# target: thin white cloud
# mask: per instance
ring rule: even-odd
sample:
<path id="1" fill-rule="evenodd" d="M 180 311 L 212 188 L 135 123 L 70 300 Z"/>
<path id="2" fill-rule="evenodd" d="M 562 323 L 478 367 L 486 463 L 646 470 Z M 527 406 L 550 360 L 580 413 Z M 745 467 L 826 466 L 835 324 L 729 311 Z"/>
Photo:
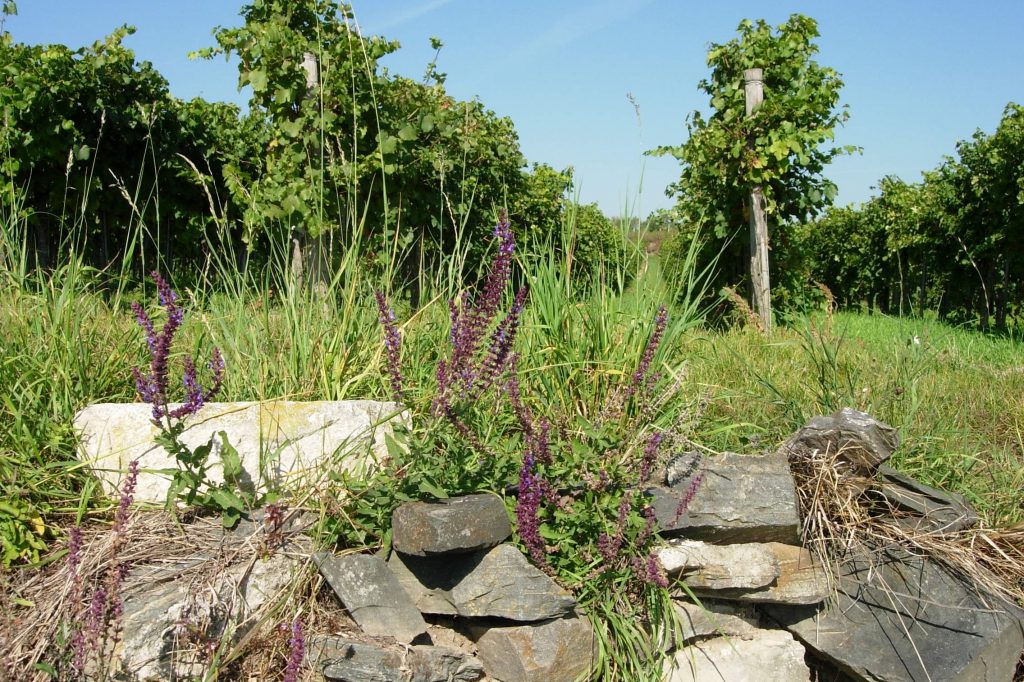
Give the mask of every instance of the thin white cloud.
<path id="1" fill-rule="evenodd" d="M 389 17 L 382 23 L 373 25 L 373 33 L 383 33 L 396 27 L 428 14 L 452 2 L 454 0 L 429 0 L 420 4 L 409 7 L 398 13 Z"/>
<path id="2" fill-rule="evenodd" d="M 519 47 L 515 52 L 515 59 L 539 56 L 549 51 L 566 46 L 606 27 L 619 22 L 638 11 L 653 0 L 603 0 L 585 5 L 567 13 Z"/>

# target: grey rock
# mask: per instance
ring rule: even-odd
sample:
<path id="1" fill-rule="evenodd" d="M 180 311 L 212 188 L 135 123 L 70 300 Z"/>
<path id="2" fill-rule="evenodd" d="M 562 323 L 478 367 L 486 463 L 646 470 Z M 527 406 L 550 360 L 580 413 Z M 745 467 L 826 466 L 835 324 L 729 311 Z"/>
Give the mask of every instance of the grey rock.
<path id="1" fill-rule="evenodd" d="M 409 643 L 426 632 L 426 622 L 383 559 L 375 556 L 354 554 L 339 557 L 329 553 L 318 553 L 313 557 L 320 571 L 352 617 L 366 634 L 377 636 L 390 636 L 403 643 Z"/>
<path id="2" fill-rule="evenodd" d="M 512 529 L 504 503 L 498 496 L 487 494 L 476 494 L 453 498 L 434 503 L 410 502 L 399 506 L 394 512 L 392 522 L 392 540 L 394 549 L 403 553 L 418 556 L 471 552 L 496 546 L 510 537 Z"/>
<path id="3" fill-rule="evenodd" d="M 751 603 L 780 604 L 816 604 L 826 600 L 832 591 L 828 576 L 821 564 L 807 548 L 779 543 L 765 543 L 765 547 L 773 554 L 779 571 L 777 578 L 770 584 L 760 588 L 748 589 L 727 588 L 719 589 L 697 586 L 691 588 L 694 594 Z"/>
<path id="4" fill-rule="evenodd" d="M 747 543 L 724 545 L 711 545 L 700 541 L 675 539 L 657 547 L 654 551 L 669 577 L 678 575 L 687 586 L 695 588 L 717 589 L 736 588 L 750 589 L 764 587 L 775 582 L 780 572 L 778 561 L 770 546 L 760 543 Z"/>
<path id="5" fill-rule="evenodd" d="M 450 591 L 482 558 L 482 552 L 465 555 L 445 555 L 434 557 L 419 557 L 393 552 L 387 560 L 388 567 L 421 613 L 448 616 L 458 615 L 458 611 L 450 598 Z"/>
<path id="6" fill-rule="evenodd" d="M 410 556 L 395 552 L 388 562 L 399 583 L 403 585 L 415 604 L 426 613 L 472 617 L 495 617 L 524 622 L 545 620 L 568 614 L 577 604 L 571 595 L 528 561 L 513 545 L 504 544 L 491 549 L 470 554 L 429 557 Z"/>
<path id="7" fill-rule="evenodd" d="M 844 408 L 831 415 L 814 417 L 782 446 L 781 450 L 791 456 L 800 456 L 814 452 L 836 454 L 839 460 L 849 463 L 862 475 L 871 475 L 879 465 L 888 460 L 899 444 L 899 437 L 896 429 L 852 408 Z"/>
<path id="8" fill-rule="evenodd" d="M 691 450 L 672 457 L 666 464 L 665 482 L 669 487 L 673 487 L 686 480 L 690 479 L 697 470 L 704 457 L 703 453 L 697 450 Z"/>
<path id="9" fill-rule="evenodd" d="M 758 629 L 758 617 L 752 605 L 705 599 L 700 605 L 677 601 L 674 606 L 681 630 L 681 641 L 675 644 L 680 644 L 703 638 L 719 636 L 738 637 L 744 638 L 753 634 Z"/>
<path id="10" fill-rule="evenodd" d="M 876 473 L 877 484 L 877 493 L 890 509 L 908 514 L 899 518 L 899 523 L 917 530 L 936 532 L 954 532 L 976 526 L 980 522 L 980 517 L 964 496 L 928 486 L 886 465 L 880 465 Z"/>
<path id="11" fill-rule="evenodd" d="M 317 635 L 308 638 L 305 659 L 306 665 L 319 670 L 327 680 L 342 682 L 476 682 L 485 676 L 481 660 L 455 648 L 425 645 L 416 645 L 409 647 L 388 647 L 354 641 L 342 637 Z"/>
<path id="12" fill-rule="evenodd" d="M 345 401 L 293 402 L 286 401 L 207 403 L 198 414 L 186 418 L 181 441 L 191 449 L 206 444 L 222 430 L 241 458 L 244 484 L 254 489 L 267 482 L 280 483 L 286 475 L 293 481 L 304 472 L 333 459 L 342 470 L 363 475 L 387 454 L 385 436 L 393 431 L 393 423 L 409 424 L 409 415 L 398 403 L 361 400 Z M 171 479 L 157 471 L 176 468 L 176 461 L 170 453 L 153 442 L 159 430 L 152 422 L 152 407 L 142 403 L 98 404 L 84 408 L 74 417 L 74 427 L 79 437 L 78 452 L 80 459 L 91 467 L 108 495 L 115 496 L 130 462 L 137 459 L 141 468 L 135 494 L 136 501 L 164 503 Z M 224 481 L 218 452 L 221 440 L 216 437 L 208 476 L 214 484 Z"/>
<path id="13" fill-rule="evenodd" d="M 471 622 L 468 627 L 477 644 L 479 655 L 489 676 L 501 682 L 572 682 L 590 669 L 593 664 L 596 644 L 594 631 L 587 617 L 573 616 L 530 625 L 494 626 Z"/>
<path id="14" fill-rule="evenodd" d="M 693 476 L 670 488 L 656 487 L 647 490 L 652 496 L 652 506 L 662 535 L 677 535 L 718 543 L 759 542 L 773 541 L 791 543 L 799 542 L 799 517 L 794 483 L 786 456 L 782 454 L 746 456 L 730 453 L 706 458 Z M 696 477 L 702 477 L 688 505 L 684 505 L 685 497 Z"/>
<path id="15" fill-rule="evenodd" d="M 494 548 L 483 555 L 478 565 L 449 591 L 451 598 L 461 616 L 483 617 L 497 617 L 520 621 L 535 621 L 564 615 L 576 607 L 576 601 L 571 595 L 540 570 L 531 565 L 518 549 L 511 545 L 505 544 Z"/>
<path id="16" fill-rule="evenodd" d="M 754 629 L 742 637 L 720 637 L 695 643 L 676 652 L 673 658 L 666 662 L 663 670 L 665 682 L 735 682 L 753 680 L 760 682 L 809 682 L 812 673 L 806 664 L 804 647 L 785 631 Z"/>
<path id="17" fill-rule="evenodd" d="M 765 606 L 766 613 L 804 642 L 808 648 L 858 682 L 1003 682 L 1012 678 L 1024 641 L 1021 610 L 1002 600 L 981 594 L 933 561 L 892 546 L 873 557 L 862 555 L 843 565 L 837 600 L 819 609 Z"/>

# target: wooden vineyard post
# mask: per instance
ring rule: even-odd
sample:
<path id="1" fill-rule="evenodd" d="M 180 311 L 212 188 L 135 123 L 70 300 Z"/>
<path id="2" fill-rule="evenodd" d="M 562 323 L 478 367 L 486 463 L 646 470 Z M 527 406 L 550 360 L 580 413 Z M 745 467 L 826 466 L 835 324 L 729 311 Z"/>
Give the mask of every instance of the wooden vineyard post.
<path id="1" fill-rule="evenodd" d="M 750 235 L 750 268 L 752 292 L 752 307 L 761 320 L 764 331 L 770 331 L 772 326 L 772 315 L 771 311 L 767 221 L 762 186 L 756 185 L 751 188 L 749 203 Z M 745 102 L 746 117 L 750 117 L 763 101 L 763 70 L 758 68 L 744 70 Z"/>

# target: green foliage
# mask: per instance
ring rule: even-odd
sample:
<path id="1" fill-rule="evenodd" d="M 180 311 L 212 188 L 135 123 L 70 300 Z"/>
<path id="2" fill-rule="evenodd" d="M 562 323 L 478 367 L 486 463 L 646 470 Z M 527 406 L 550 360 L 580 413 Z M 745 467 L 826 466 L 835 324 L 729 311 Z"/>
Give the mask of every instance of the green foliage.
<path id="1" fill-rule="evenodd" d="M 220 514 L 225 528 L 233 528 L 247 512 L 278 499 L 275 492 L 260 494 L 253 482 L 246 479 L 238 451 L 230 444 L 225 431 L 214 434 L 208 442 L 191 450 L 181 442 L 181 437 L 185 427 L 182 420 L 167 427 L 162 427 L 154 441 L 174 457 L 177 466 L 172 469 L 165 469 L 158 472 L 170 477 L 171 481 L 166 498 L 167 511 L 174 511 L 178 502 L 182 502 L 189 511 L 212 511 Z M 209 478 L 210 458 L 215 451 L 221 464 L 223 479 L 222 483 L 215 483 Z"/>
<path id="2" fill-rule="evenodd" d="M 585 289 L 603 285 L 607 285 L 620 290 L 627 283 L 617 276 L 624 270 L 626 257 L 625 238 L 609 218 L 604 215 L 596 203 L 583 205 L 574 203 L 569 206 L 569 244 L 566 248 L 569 252 L 571 274 L 577 285 Z"/>
<path id="3" fill-rule="evenodd" d="M 796 222 L 815 215 L 832 203 L 837 187 L 822 175 L 826 166 L 835 156 L 853 152 L 855 148 L 831 146 L 835 128 L 847 119 L 846 110 L 838 105 L 842 79 L 833 69 L 819 65 L 813 58 L 817 51 L 818 26 L 814 20 L 794 13 L 787 22 L 773 29 L 765 21 L 742 21 L 738 28 L 740 36 L 724 44 L 712 44 L 706 59 L 712 75 L 698 86 L 710 98 L 712 113 L 708 118 L 695 111 L 688 120 L 689 139 L 683 145 L 659 148 L 655 153 L 673 155 L 682 164 L 682 176 L 669 190 L 676 198 L 681 222 L 692 232 L 699 230 L 707 240 L 701 262 L 720 253 L 714 292 L 726 285 L 737 287 L 747 275 L 747 229 L 749 192 L 756 185 L 762 188 L 769 217 L 772 274 L 794 272 L 794 253 L 788 242 Z M 749 117 L 745 117 L 744 69 L 763 68 L 764 77 L 764 103 Z M 797 276 L 795 284 L 778 279 L 782 289 L 802 288 L 807 283 Z"/>
<path id="4" fill-rule="evenodd" d="M 1024 296 L 1024 202 L 1024 108 L 1010 103 L 996 131 L 991 136 L 978 131 L 971 140 L 957 144 L 958 159 L 949 158 L 916 185 L 889 176 L 879 183 L 880 194 L 859 208 L 834 209 L 810 227 L 804 244 L 813 266 L 813 278 L 826 284 L 843 306 L 864 304 L 884 312 L 917 313 L 934 309 L 949 321 L 1005 330 L 1018 325 Z"/>

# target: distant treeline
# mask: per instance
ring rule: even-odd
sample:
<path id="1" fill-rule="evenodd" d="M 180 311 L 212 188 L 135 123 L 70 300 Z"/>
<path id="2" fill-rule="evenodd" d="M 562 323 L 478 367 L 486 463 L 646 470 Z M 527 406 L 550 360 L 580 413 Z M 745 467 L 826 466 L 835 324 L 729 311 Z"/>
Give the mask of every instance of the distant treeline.
<path id="1" fill-rule="evenodd" d="M 217 32 L 217 45 L 200 56 L 228 53 L 240 57 L 239 85 L 253 90 L 247 112 L 232 104 L 173 98 L 166 80 L 147 62 L 139 63 L 121 41 L 134 30 L 125 26 L 88 48 L 17 44 L 8 33 L 0 35 L 0 178 L 0 208 L 5 226 L 24 229 L 31 263 L 47 267 L 61 248 L 73 248 L 95 266 L 119 265 L 127 253 L 140 263 L 159 254 L 165 266 L 177 272 L 206 267 L 209 250 L 229 241 L 239 247 L 239 263 L 269 258 L 269 244 L 359 245 L 368 264 L 397 268 L 400 277 L 436 263 L 443 254 L 463 253 L 466 273 L 474 271 L 499 211 L 508 211 L 520 239 L 544 241 L 561 248 L 572 175 L 541 164 L 528 168 L 512 121 L 485 108 L 480 101 L 459 101 L 446 94 L 443 75 L 430 63 L 421 82 L 393 75 L 378 67 L 378 59 L 399 48 L 397 43 L 355 32 L 348 8 L 320 0 L 302 5 L 276 0 L 243 7 L 244 26 Z M 581 274 L 602 255 L 620 258 L 621 244 L 607 219 L 600 217 L 575 228 L 579 248 L 600 252 L 578 260 Z M 574 207 L 573 214 L 592 214 L 597 207 Z"/>

